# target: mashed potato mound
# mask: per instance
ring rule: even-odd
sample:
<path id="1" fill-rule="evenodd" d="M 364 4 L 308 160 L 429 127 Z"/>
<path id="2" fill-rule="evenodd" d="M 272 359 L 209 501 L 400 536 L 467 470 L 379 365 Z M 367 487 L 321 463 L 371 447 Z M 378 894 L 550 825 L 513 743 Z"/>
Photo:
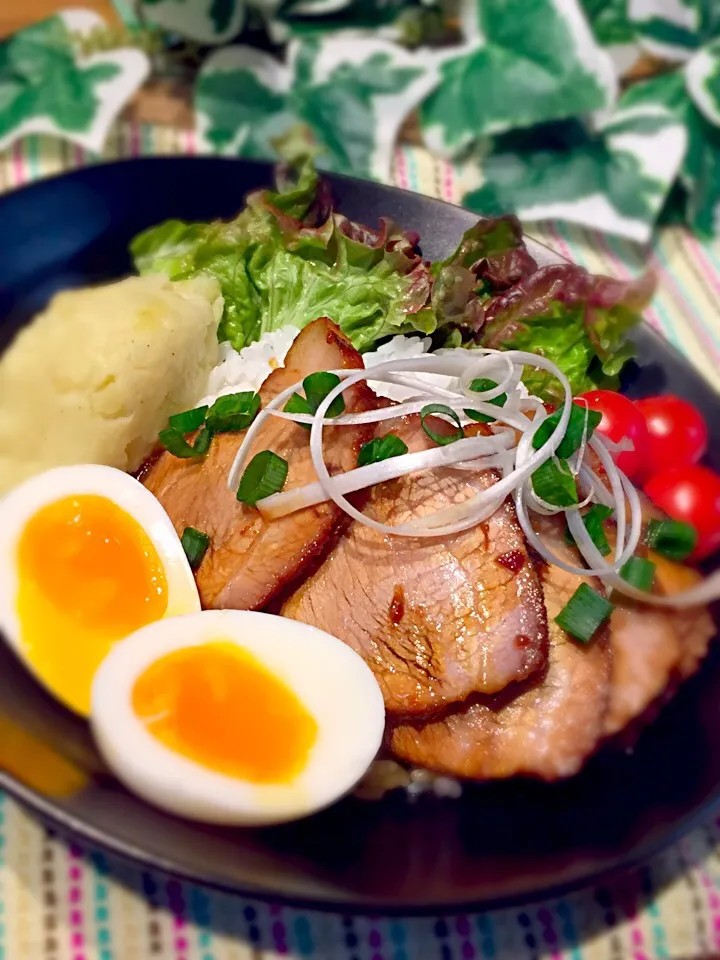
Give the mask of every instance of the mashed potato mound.
<path id="1" fill-rule="evenodd" d="M 218 361 L 217 329 L 223 304 L 218 283 L 209 277 L 175 283 L 159 276 L 133 277 L 106 286 L 59 293 L 44 312 L 20 332 L 0 361 L 0 494 L 29 476 L 54 466 L 83 463 L 99 463 L 130 471 L 136 470 L 153 448 L 169 416 L 193 406 L 206 387 L 209 372 Z"/>

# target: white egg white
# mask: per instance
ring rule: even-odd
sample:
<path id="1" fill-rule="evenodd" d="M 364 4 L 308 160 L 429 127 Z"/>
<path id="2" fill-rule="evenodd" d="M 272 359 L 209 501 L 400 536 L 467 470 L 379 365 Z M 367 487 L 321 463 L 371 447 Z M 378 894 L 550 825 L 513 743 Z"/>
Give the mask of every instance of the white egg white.
<path id="1" fill-rule="evenodd" d="M 200 610 L 200 601 L 194 578 L 178 536 L 167 514 L 159 502 L 142 484 L 121 470 L 101 465 L 73 465 L 53 469 L 32 477 L 11 490 L 0 499 L 0 633 L 35 674 L 32 664 L 27 661 L 21 637 L 21 627 L 17 610 L 17 599 L 19 584 L 17 557 L 18 542 L 26 525 L 41 508 L 72 495 L 92 494 L 105 497 L 132 516 L 139 524 L 155 547 L 163 566 L 167 582 L 168 601 L 165 618 Z"/>
<path id="2" fill-rule="evenodd" d="M 115 646 L 96 673 L 92 694 L 92 727 L 100 749 L 111 769 L 128 788 L 149 802 L 172 813 L 200 821 L 230 825 L 264 825 L 300 818 L 331 804 L 354 787 L 374 759 L 382 741 L 385 716 L 383 697 L 372 673 L 361 657 L 338 639 L 314 627 L 282 617 L 258 612 L 218 610 L 206 611 L 148 625 Z M 288 784 L 257 784 L 218 773 L 172 751 L 151 734 L 133 711 L 131 699 L 135 682 L 154 661 L 178 649 L 220 641 L 235 642 L 293 691 L 318 724 L 318 735 L 302 771 Z M 251 731 L 238 729 L 237 737 L 252 735 Z"/>

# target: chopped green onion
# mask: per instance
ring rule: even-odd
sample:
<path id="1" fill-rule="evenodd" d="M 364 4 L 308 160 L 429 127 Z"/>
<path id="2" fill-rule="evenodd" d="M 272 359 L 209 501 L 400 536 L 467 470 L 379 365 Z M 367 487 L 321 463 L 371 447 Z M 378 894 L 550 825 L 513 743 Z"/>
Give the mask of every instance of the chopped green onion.
<path id="1" fill-rule="evenodd" d="M 285 412 L 311 415 L 312 413 L 310 406 L 306 398 L 297 393 L 293 393 L 283 408 Z M 306 424 L 302 424 L 305 426 L 310 426 Z"/>
<path id="2" fill-rule="evenodd" d="M 375 438 L 361 446 L 357 459 L 358 466 L 364 466 L 408 453 L 408 448 L 402 439 L 391 432 L 382 437 Z"/>
<path id="3" fill-rule="evenodd" d="M 311 415 L 312 413 L 310 406 L 306 398 L 295 392 L 289 399 L 283 408 L 285 412 L 293 414 L 304 414 Z M 302 427 L 307 430 L 311 429 L 311 423 L 298 423 L 297 425 Z"/>
<path id="4" fill-rule="evenodd" d="M 593 504 L 583 518 L 584 524 L 595 546 L 603 557 L 612 552 L 603 526 L 604 522 L 612 516 L 613 512 L 612 508 L 602 504 Z"/>
<path id="5" fill-rule="evenodd" d="M 643 591 L 650 591 L 653 584 L 656 567 L 654 563 L 645 558 L 634 556 L 629 559 L 622 567 L 619 572 L 621 577 L 631 585 Z"/>
<path id="6" fill-rule="evenodd" d="M 602 556 L 607 556 L 611 551 L 605 532 L 603 524 L 613 513 L 613 509 L 601 504 L 593 504 L 582 518 L 587 531 L 593 543 Z M 575 541 L 567 526 L 565 541 L 570 545 L 574 545 Z"/>
<path id="7" fill-rule="evenodd" d="M 209 449 L 213 435 L 212 431 L 206 426 L 201 429 L 197 435 L 193 449 L 195 456 L 205 456 Z"/>
<path id="8" fill-rule="evenodd" d="M 159 440 L 163 447 L 173 455 L 179 458 L 190 458 L 197 455 L 192 445 L 187 442 L 182 434 L 173 428 L 168 428 L 159 432 Z"/>
<path id="9" fill-rule="evenodd" d="M 219 397 L 210 408 L 206 417 L 206 423 L 212 433 L 220 433 L 240 431 L 249 427 L 255 418 L 260 408 L 260 398 L 258 394 L 249 391 Z"/>
<path id="10" fill-rule="evenodd" d="M 184 435 L 192 432 L 198 429 L 203 425 L 208 408 L 206 405 L 174 415 L 169 418 L 169 426 Z"/>
<path id="11" fill-rule="evenodd" d="M 673 520 L 650 520 L 645 537 L 645 543 L 660 554 L 677 561 L 681 561 L 687 558 L 695 548 L 697 541 L 697 531 L 689 524 Z"/>
<path id="12" fill-rule="evenodd" d="M 542 500 L 554 506 L 567 507 L 578 503 L 579 499 L 575 480 L 566 462 L 553 457 L 548 460 L 535 470 L 532 476 L 532 483 L 535 494 Z"/>
<path id="13" fill-rule="evenodd" d="M 327 372 L 319 372 L 308 375 L 303 381 L 303 388 L 312 414 L 314 414 L 330 392 L 340 383 L 340 379 L 337 375 Z M 343 413 L 345 409 L 344 398 L 340 394 L 329 406 L 326 416 L 334 417 Z"/>
<path id="14" fill-rule="evenodd" d="M 269 450 L 264 450 L 254 456 L 246 468 L 241 479 L 237 493 L 237 500 L 253 507 L 259 501 L 283 489 L 288 473 L 288 462 Z"/>
<path id="15" fill-rule="evenodd" d="M 318 372 L 310 375 L 303 380 L 306 398 L 297 393 L 292 395 L 283 408 L 286 413 L 313 415 L 331 390 L 340 383 L 340 379 L 337 375 L 326 372 Z M 326 416 L 334 417 L 343 413 L 345 409 L 344 399 L 341 394 L 330 404 Z M 307 430 L 311 429 L 311 424 L 302 423 L 298 424 Z"/>
<path id="16" fill-rule="evenodd" d="M 159 437 L 160 442 L 166 450 L 176 457 L 185 459 L 203 456 L 207 453 L 213 434 L 205 427 L 198 433 L 195 444 L 191 445 L 179 431 L 170 427 L 160 432 Z"/>
<path id="17" fill-rule="evenodd" d="M 423 407 L 420 412 L 421 426 L 428 437 L 437 444 L 443 446 L 463 438 L 464 432 L 458 414 L 447 405 L 436 403 L 432 403 Z M 429 416 L 439 414 L 446 417 L 455 423 L 457 428 L 455 432 L 446 435 L 437 432 L 427 425 L 426 420 Z"/>
<path id="18" fill-rule="evenodd" d="M 474 392 L 486 392 L 496 388 L 498 385 L 496 381 L 486 378 L 475 378 L 469 385 L 469 389 Z M 504 393 L 491 400 L 487 401 L 494 404 L 501 405 L 505 402 L 508 396 Z"/>
<path id="19" fill-rule="evenodd" d="M 555 621 L 560 627 L 577 640 L 588 644 L 601 625 L 607 620 L 614 608 L 609 601 L 594 590 L 586 583 L 582 583 L 555 619 Z"/>
<path id="20" fill-rule="evenodd" d="M 492 389 L 498 386 L 497 382 L 484 378 L 477 378 L 472 381 L 469 386 L 470 390 L 477 392 L 484 392 Z M 476 422 L 487 423 L 494 422 L 497 418 L 492 417 L 467 408 L 464 412 L 469 418 Z M 507 400 L 507 394 L 503 393 L 492 399 L 484 401 L 496 406 L 503 407 Z"/>
<path id="21" fill-rule="evenodd" d="M 589 440 L 602 418 L 602 413 L 572 403 L 568 423 L 565 434 L 556 451 L 556 456 L 565 460 L 578 450 L 582 442 L 586 421 L 587 425 L 586 439 Z M 537 430 L 533 438 L 533 449 L 540 449 L 550 438 L 557 428 L 564 409 L 564 405 L 545 419 Z"/>
<path id="22" fill-rule="evenodd" d="M 181 537 L 181 544 L 188 560 L 190 566 L 193 571 L 197 570 L 202 562 L 210 543 L 210 537 L 206 534 L 192 527 L 186 527 Z"/>

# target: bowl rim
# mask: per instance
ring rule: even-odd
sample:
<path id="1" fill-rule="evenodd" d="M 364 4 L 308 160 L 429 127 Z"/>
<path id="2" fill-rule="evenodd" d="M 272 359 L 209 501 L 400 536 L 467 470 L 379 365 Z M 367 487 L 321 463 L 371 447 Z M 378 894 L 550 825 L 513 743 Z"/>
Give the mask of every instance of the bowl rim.
<path id="1" fill-rule="evenodd" d="M 334 899 L 330 896 L 285 894 L 257 887 L 206 877 L 200 878 L 169 856 L 151 855 L 131 842 L 119 839 L 66 810 L 0 769 L 0 789 L 52 827 L 61 837 L 95 846 L 136 867 L 155 869 L 187 882 L 200 883 L 212 889 L 265 902 L 274 902 L 321 912 L 350 912 L 359 915 L 420 917 L 470 910 L 488 910 L 534 903 L 594 885 L 618 874 L 636 868 L 669 846 L 702 821 L 720 811 L 720 784 L 694 809 L 676 819 L 670 826 L 662 825 L 627 853 L 615 856 L 606 865 L 565 881 L 541 885 L 532 891 L 479 899 L 475 898 L 427 903 L 387 903 L 362 893 L 355 899 Z M 250 166 L 272 173 L 273 163 L 264 161 L 252 161 L 235 157 L 169 155 L 122 158 L 60 172 L 19 186 L 0 195 L 0 217 L 7 202 L 45 185 L 87 175 L 87 170 L 146 165 L 191 164 L 199 161 Z M 454 216 L 463 215 L 468 224 L 485 218 L 450 202 L 391 185 L 365 181 L 342 174 L 330 173 L 328 179 L 362 187 L 368 186 L 391 197 L 404 193 L 414 193 L 426 207 L 455 211 Z M 641 335 L 662 344 L 689 375 L 707 383 L 691 362 L 644 320 Z M 532 255 L 544 265 L 572 262 L 530 234 L 524 234 Z"/>

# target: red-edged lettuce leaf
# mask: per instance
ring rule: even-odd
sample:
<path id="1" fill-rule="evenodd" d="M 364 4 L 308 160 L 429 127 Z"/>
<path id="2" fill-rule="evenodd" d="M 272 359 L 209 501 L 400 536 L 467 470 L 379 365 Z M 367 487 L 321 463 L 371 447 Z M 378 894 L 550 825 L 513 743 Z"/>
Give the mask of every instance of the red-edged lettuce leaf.
<path id="1" fill-rule="evenodd" d="M 520 222 L 514 215 L 481 219 L 473 227 L 466 231 L 455 252 L 438 266 L 440 270 L 451 266 L 462 267 L 471 271 L 476 278 L 484 280 L 493 291 L 501 291 L 509 288 L 537 269 L 537 264 L 526 249 Z"/>
<path id="2" fill-rule="evenodd" d="M 433 265 L 434 281 L 429 308 L 434 315 L 437 328 L 450 328 L 446 333 L 450 342 L 465 342 L 476 337 L 485 320 L 483 302 L 493 293 L 506 290 L 538 268 L 525 246 L 520 223 L 513 215 L 480 220 L 464 234 L 456 250 L 445 260 Z"/>
<path id="3" fill-rule="evenodd" d="M 622 367 L 632 355 L 632 346 L 626 339 L 628 331 L 640 321 L 642 311 L 651 300 L 655 287 L 654 276 L 648 273 L 632 281 L 622 281 L 602 276 L 593 276 L 576 264 L 559 264 L 540 268 L 485 304 L 485 323 L 479 340 L 483 346 L 499 349 L 519 349 L 537 353 L 553 361 L 567 376 L 574 395 L 599 386 L 617 388 Z M 560 384 L 542 371 L 529 371 L 524 380 L 531 391 L 549 400 L 561 399 L 562 395 Z"/>
<path id="4" fill-rule="evenodd" d="M 649 275 L 629 283 L 590 275 L 580 266 L 565 264 L 539 268 L 526 249 L 519 220 L 512 216 L 481 220 L 466 232 L 450 258 L 431 265 L 418 252 L 418 236 L 383 218 L 376 230 L 351 221 L 334 210 L 329 188 L 308 161 L 297 168 L 279 168 L 276 190 L 260 190 L 248 197 L 246 207 L 233 221 L 198 224 L 170 221 L 137 236 L 130 247 L 140 273 L 162 272 L 174 280 L 209 274 L 219 281 L 226 306 L 217 336 L 239 349 L 268 332 L 289 325 L 301 328 L 321 315 L 332 318 L 360 350 L 368 350 L 384 337 L 407 333 L 437 334 L 435 343 L 521 349 L 541 354 L 554 361 L 568 377 L 575 394 L 600 384 L 615 385 L 621 368 L 632 352 L 624 339 L 653 293 L 653 279 Z M 551 400 L 559 396 L 557 382 L 536 371 L 525 380 L 532 391 Z"/>

